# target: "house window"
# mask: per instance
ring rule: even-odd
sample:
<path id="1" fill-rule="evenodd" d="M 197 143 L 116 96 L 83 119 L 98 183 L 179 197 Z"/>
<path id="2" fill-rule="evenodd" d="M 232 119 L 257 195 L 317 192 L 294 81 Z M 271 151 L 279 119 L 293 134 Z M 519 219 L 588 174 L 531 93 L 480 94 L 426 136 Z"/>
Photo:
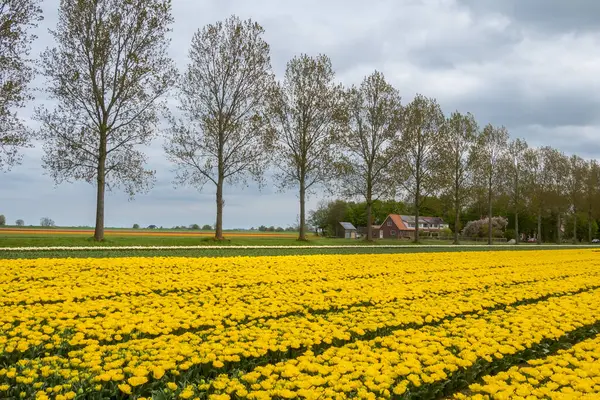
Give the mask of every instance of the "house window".
<path id="1" fill-rule="evenodd" d="M 387 226 L 392 226 L 392 221 L 390 220 L 387 221 Z"/>
<path id="2" fill-rule="evenodd" d="M 396 235 L 396 231 L 395 230 L 391 230 L 390 233 L 391 236 L 395 236 Z"/>

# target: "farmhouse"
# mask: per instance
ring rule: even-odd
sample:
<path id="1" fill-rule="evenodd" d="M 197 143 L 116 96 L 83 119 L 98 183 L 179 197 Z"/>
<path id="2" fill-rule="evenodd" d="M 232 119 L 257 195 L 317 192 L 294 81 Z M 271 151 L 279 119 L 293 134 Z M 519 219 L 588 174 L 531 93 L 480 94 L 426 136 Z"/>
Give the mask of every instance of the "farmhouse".
<path id="1" fill-rule="evenodd" d="M 414 238 L 414 233 L 416 225 L 415 217 L 406 215 L 391 214 L 386 217 L 379 230 L 379 235 L 373 237 L 378 237 L 382 239 L 387 238 L 395 239 L 410 238 Z M 437 236 L 444 229 L 448 228 L 448 224 L 444 222 L 442 218 L 438 217 L 419 217 L 419 229 L 424 235 L 433 236 Z"/>

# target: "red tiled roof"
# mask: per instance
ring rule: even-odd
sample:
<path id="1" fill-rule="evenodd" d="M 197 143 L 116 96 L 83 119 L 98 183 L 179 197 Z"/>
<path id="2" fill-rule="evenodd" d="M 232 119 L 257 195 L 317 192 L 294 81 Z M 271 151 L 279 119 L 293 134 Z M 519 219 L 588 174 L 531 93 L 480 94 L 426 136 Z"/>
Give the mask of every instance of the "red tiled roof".
<path id="1" fill-rule="evenodd" d="M 412 230 L 406 226 L 402 220 L 401 216 L 397 214 L 391 214 L 387 217 L 391 219 L 399 230 Z"/>

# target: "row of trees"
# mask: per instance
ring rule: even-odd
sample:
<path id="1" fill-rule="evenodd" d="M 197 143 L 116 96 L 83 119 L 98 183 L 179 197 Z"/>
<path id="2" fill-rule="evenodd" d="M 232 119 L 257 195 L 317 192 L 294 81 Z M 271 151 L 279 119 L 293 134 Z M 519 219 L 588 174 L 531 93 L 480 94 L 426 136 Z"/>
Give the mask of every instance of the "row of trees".
<path id="1" fill-rule="evenodd" d="M 456 221 L 472 199 L 487 198 L 487 215 L 492 219 L 494 198 L 502 187 L 511 192 L 515 214 L 524 207 L 537 209 L 540 220 L 549 210 L 562 215 L 588 209 L 588 224 L 598 206 L 598 164 L 548 148 L 532 149 L 522 140 L 510 141 L 505 128 L 488 125 L 480 130 L 473 115 L 455 112 L 446 118 L 436 100 L 419 94 L 409 103 L 403 106 L 399 92 L 376 70 L 359 85 L 345 88 L 337 82 L 330 59 L 324 55 L 313 57 L 304 54 L 289 60 L 283 79 L 277 82 L 271 67 L 269 45 L 263 40 L 264 28 L 250 20 L 243 21 L 234 16 L 198 30 L 192 39 L 187 68 L 180 75 L 168 55 L 168 33 L 173 22 L 170 0 L 64 0 L 60 2 L 58 26 L 51 33 L 57 44 L 41 54 L 41 71 L 47 80 L 45 89 L 55 106 L 36 108 L 35 117 L 42 127 L 33 135 L 44 143 L 43 164 L 57 183 L 81 179 L 97 186 L 95 239 L 104 239 L 104 192 L 118 186 L 131 195 L 150 190 L 156 173 L 145 168 L 146 156 L 139 150 L 156 136 L 160 112 L 166 113 L 170 128 L 164 132 L 166 155 L 176 168 L 176 182 L 202 189 L 207 182 L 216 186 L 216 239 L 223 239 L 224 185 L 246 184 L 251 178 L 263 184 L 266 169 L 275 166 L 274 183 L 282 190 L 293 188 L 299 193 L 299 239 L 306 239 L 306 196 L 325 189 L 365 201 L 367 220 L 372 222 L 374 200 L 401 196 L 410 200 L 416 218 L 421 214 L 424 199 L 432 195 L 451 198 Z M 18 108 L 26 100 L 26 88 L 4 71 L 22 71 L 19 82 L 29 81 L 33 70 L 12 67 L 26 64 L 28 45 L 34 38 L 26 31 L 42 17 L 36 0 L 2 0 L 5 7 L 0 8 L 1 18 L 11 20 L 0 33 L 15 40 L 15 60 L 9 67 L 2 63 L 2 87 L 19 88 L 11 103 L 3 93 L 1 110 Z M 2 110 L 2 146 L 13 149 L 26 143 L 31 133 L 10 113 Z M 179 112 L 169 113 L 165 103 L 165 94 L 175 87 Z M 3 152 L 4 166 L 16 163 L 14 153 Z M 369 222 L 367 239 L 373 238 Z M 417 224 L 415 240 L 420 239 Z"/>
<path id="2" fill-rule="evenodd" d="M 47 217 L 44 217 L 40 219 L 40 226 L 47 227 L 51 227 L 55 226 L 55 224 L 53 220 Z M 17 219 L 15 222 L 15 226 L 21 227 L 25 226 L 25 223 L 23 219 Z M 5 226 L 6 224 L 6 218 L 4 215 L 0 214 L 0 226 Z"/>

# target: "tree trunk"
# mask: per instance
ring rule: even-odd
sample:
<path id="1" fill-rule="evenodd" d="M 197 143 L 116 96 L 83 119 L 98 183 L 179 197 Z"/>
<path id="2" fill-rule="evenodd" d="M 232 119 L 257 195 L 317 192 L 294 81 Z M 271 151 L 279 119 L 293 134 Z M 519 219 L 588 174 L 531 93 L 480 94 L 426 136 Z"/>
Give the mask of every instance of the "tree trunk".
<path id="1" fill-rule="evenodd" d="M 460 210 L 458 202 L 458 192 L 455 192 L 454 199 L 454 244 L 459 244 L 458 235 L 458 229 L 460 225 Z"/>
<path id="2" fill-rule="evenodd" d="M 538 215 L 537 239 L 537 243 L 538 245 L 542 243 L 542 238 L 541 234 L 542 230 L 542 212 L 541 207 L 539 211 L 538 210 Z"/>
<path id="3" fill-rule="evenodd" d="M 223 190 L 224 182 L 221 173 L 218 178 L 216 194 L 216 198 L 217 214 L 216 220 L 215 239 L 218 240 L 224 240 L 223 233 L 223 208 L 224 204 L 223 197 Z"/>
<path id="4" fill-rule="evenodd" d="M 220 241 L 224 239 L 223 234 L 223 212 L 224 202 L 223 197 L 224 175 L 223 148 L 224 150 L 224 135 L 221 128 L 221 121 L 219 118 L 219 130 L 217 156 L 217 171 L 218 175 L 217 179 L 216 198 L 217 213 L 215 227 L 215 240 Z"/>
<path id="5" fill-rule="evenodd" d="M 367 235 L 366 240 L 368 241 L 372 241 L 373 239 L 372 224 L 372 190 L 370 182 L 369 181 L 367 185 L 366 202 L 367 225 Z"/>
<path id="6" fill-rule="evenodd" d="M 414 243 L 418 243 L 419 241 L 419 211 L 420 183 L 417 179 L 416 188 L 414 205 L 415 209 L 415 224 L 414 239 Z"/>
<path id="7" fill-rule="evenodd" d="M 299 231 L 300 229 L 298 240 L 302 241 L 306 241 L 305 226 L 305 183 L 303 179 L 300 182 L 300 190 L 299 194 L 300 198 L 300 212 Z"/>
<path id="8" fill-rule="evenodd" d="M 460 213 L 460 212 L 457 206 L 455 213 L 454 233 L 454 240 L 453 244 L 458 245 L 459 243 L 459 239 Z"/>
<path id="9" fill-rule="evenodd" d="M 103 161 L 98 167 L 97 190 L 97 200 L 96 217 L 94 237 L 95 241 L 100 241 L 104 240 L 104 208 L 105 186 L 105 178 L 104 174 L 105 167 Z"/>
<path id="10" fill-rule="evenodd" d="M 94 240 L 99 241 L 104 240 L 104 216 L 105 184 L 106 184 L 105 180 L 106 146 L 106 135 L 101 133 L 100 138 L 99 156 L 97 170 L 97 197 L 95 230 L 94 235 Z"/>
<path id="11" fill-rule="evenodd" d="M 514 180 L 515 185 L 514 190 L 515 196 L 514 200 L 515 212 L 515 244 L 520 244 L 519 223 L 519 201 L 520 197 L 519 186 L 519 164 L 517 161 L 515 169 L 515 182 Z"/>
<path id="12" fill-rule="evenodd" d="M 415 204 L 415 222 L 414 241 L 415 243 L 419 243 L 419 230 L 420 232 L 419 225 L 419 206 L 418 208 Z"/>
<path id="13" fill-rule="evenodd" d="M 515 209 L 515 243 L 518 244 L 520 243 L 519 224 L 519 218 L 518 209 Z"/>
<path id="14" fill-rule="evenodd" d="M 557 212 L 557 244 L 561 244 L 562 242 L 561 225 L 561 213 L 559 212 Z"/>
<path id="15" fill-rule="evenodd" d="M 577 242 L 577 213 L 576 208 L 574 208 L 573 213 L 573 244 L 576 244 Z"/>
<path id="16" fill-rule="evenodd" d="M 458 175 L 459 175 L 459 159 L 457 156 L 455 168 L 454 197 L 455 218 L 454 229 L 454 239 L 453 244 L 458 245 L 459 243 L 460 209 L 460 187 Z"/>
<path id="17" fill-rule="evenodd" d="M 368 200 L 366 205 L 367 209 L 367 236 L 366 240 L 368 241 L 372 241 L 373 239 L 372 225 L 371 221 L 372 217 L 372 205 L 370 200 Z"/>
<path id="18" fill-rule="evenodd" d="M 492 231 L 493 233 L 492 224 L 492 181 L 491 174 L 489 178 L 488 191 L 488 245 L 492 245 Z"/>
<path id="19" fill-rule="evenodd" d="M 592 241 L 592 212 L 591 205 L 588 211 L 588 241 L 591 245 Z"/>

